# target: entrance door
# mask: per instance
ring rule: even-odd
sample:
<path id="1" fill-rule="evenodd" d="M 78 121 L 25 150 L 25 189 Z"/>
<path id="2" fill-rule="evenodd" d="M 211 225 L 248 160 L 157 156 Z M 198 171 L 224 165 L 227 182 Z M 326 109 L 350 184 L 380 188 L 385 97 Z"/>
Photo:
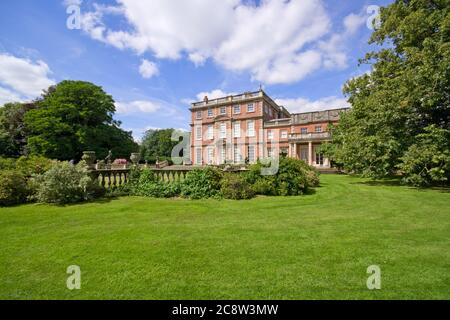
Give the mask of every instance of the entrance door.
<path id="1" fill-rule="evenodd" d="M 324 165 L 324 157 L 322 153 L 316 153 L 316 165 L 324 166 L 322 165 Z"/>

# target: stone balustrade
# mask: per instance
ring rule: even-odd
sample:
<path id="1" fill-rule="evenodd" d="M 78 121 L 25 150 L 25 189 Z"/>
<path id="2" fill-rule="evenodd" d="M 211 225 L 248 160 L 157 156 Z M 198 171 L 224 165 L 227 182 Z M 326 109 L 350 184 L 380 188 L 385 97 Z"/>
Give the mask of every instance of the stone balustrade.
<path id="1" fill-rule="evenodd" d="M 97 180 L 100 185 L 107 189 L 114 188 L 118 187 L 125 184 L 125 183 L 129 182 L 129 177 L 132 167 L 127 168 L 122 168 L 100 169 L 94 169 L 90 171 L 92 178 Z M 162 168 L 158 168 L 150 166 L 142 165 L 141 168 L 145 168 L 153 171 L 156 177 L 162 181 L 170 182 L 181 181 L 185 179 L 188 172 L 196 168 L 195 167 L 177 166 L 168 167 Z"/>

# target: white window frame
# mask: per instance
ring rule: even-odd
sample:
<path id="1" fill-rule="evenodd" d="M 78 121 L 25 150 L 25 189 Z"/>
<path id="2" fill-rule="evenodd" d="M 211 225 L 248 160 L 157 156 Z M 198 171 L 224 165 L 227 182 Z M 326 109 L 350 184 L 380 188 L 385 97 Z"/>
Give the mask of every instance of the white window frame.
<path id="1" fill-rule="evenodd" d="M 308 128 L 301 128 L 301 134 L 308 134 Z"/>
<path id="2" fill-rule="evenodd" d="M 196 119 L 202 119 L 203 116 L 203 112 L 201 111 L 197 111 L 196 114 Z"/>
<path id="3" fill-rule="evenodd" d="M 219 138 L 221 139 L 225 139 L 226 137 L 226 133 L 227 129 L 226 127 L 226 123 L 222 122 L 224 123 L 220 123 L 219 128 L 220 126 L 219 134 Z"/>
<path id="4" fill-rule="evenodd" d="M 207 161 L 209 165 L 213 164 L 214 162 L 214 147 L 208 147 L 207 150 Z"/>
<path id="5" fill-rule="evenodd" d="M 268 140 L 273 140 L 274 138 L 274 132 L 272 130 L 268 130 L 268 134 L 267 136 Z"/>
<path id="6" fill-rule="evenodd" d="M 235 163 L 239 163 L 242 162 L 242 158 L 241 149 L 240 145 L 234 145 L 234 161 Z"/>
<path id="7" fill-rule="evenodd" d="M 248 120 L 247 123 L 247 137 L 255 137 L 255 121 L 253 120 Z M 252 128 L 250 130 L 250 124 L 252 124 Z"/>
<path id="8" fill-rule="evenodd" d="M 286 130 L 282 130 L 281 132 L 281 136 L 280 134 L 281 139 L 287 139 L 288 137 L 288 131 Z"/>
<path id="9" fill-rule="evenodd" d="M 220 107 L 220 114 L 222 115 L 226 115 L 227 111 L 226 113 L 226 107 Z"/>
<path id="10" fill-rule="evenodd" d="M 201 141 L 202 139 L 202 126 L 196 126 L 195 129 L 196 135 L 196 139 L 197 141 Z"/>
<path id="11" fill-rule="evenodd" d="M 255 145 L 249 145 L 247 148 L 247 156 L 250 164 L 251 163 L 255 163 L 256 161 L 256 149 Z M 251 158 L 251 154 L 250 150 L 253 150 L 252 156 Z"/>
<path id="12" fill-rule="evenodd" d="M 233 131 L 233 136 L 236 138 L 240 138 L 241 136 L 241 129 L 240 122 L 234 122 Z"/>
<path id="13" fill-rule="evenodd" d="M 253 103 L 251 103 L 247 105 L 247 112 L 251 113 L 254 112 L 255 112 L 255 104 Z"/>
<path id="14" fill-rule="evenodd" d="M 209 108 L 207 112 L 208 116 L 208 118 L 212 118 L 214 116 L 214 112 L 212 108 Z"/>
<path id="15" fill-rule="evenodd" d="M 323 129 L 322 131 L 322 126 L 315 126 L 315 132 L 318 133 L 322 133 Z"/>
<path id="16" fill-rule="evenodd" d="M 221 160 L 220 158 L 221 164 L 225 164 L 227 155 L 227 149 L 226 145 L 222 145 L 221 147 L 220 145 L 220 154 Z"/>
<path id="17" fill-rule="evenodd" d="M 274 148 L 269 147 L 268 149 L 267 147 L 267 153 L 269 158 L 273 158 L 274 156 Z"/>
<path id="18" fill-rule="evenodd" d="M 214 126 L 212 125 L 208 125 L 207 133 L 207 137 L 209 140 L 213 140 L 214 138 Z"/>
<path id="19" fill-rule="evenodd" d="M 241 106 L 239 105 L 234 105 L 233 108 L 233 113 L 236 114 L 240 114 L 241 112 Z"/>
<path id="20" fill-rule="evenodd" d="M 196 147 L 195 150 L 195 164 L 200 165 L 202 164 L 202 148 L 200 147 Z"/>

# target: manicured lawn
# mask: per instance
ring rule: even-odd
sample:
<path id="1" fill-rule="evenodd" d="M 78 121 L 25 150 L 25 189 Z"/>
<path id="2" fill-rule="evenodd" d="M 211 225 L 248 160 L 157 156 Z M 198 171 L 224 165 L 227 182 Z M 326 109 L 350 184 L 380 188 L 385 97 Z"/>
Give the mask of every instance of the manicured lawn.
<path id="1" fill-rule="evenodd" d="M 259 198 L 248 201 L 218 201 L 160 200 L 141 198 L 128 198 L 64 207 L 32 205 L 0 209 L 0 298 L 89 299 L 305 299 L 325 298 L 329 299 L 450 298 L 450 193 L 440 190 L 416 190 L 388 183 L 372 184 L 356 177 L 325 175 L 321 177 L 322 185 L 313 195 L 288 198 Z M 70 265 L 80 265 L 82 273 L 82 289 L 70 292 L 66 287 L 66 268 Z M 382 290 L 369 291 L 366 287 L 368 265 L 380 265 L 382 272 Z"/>

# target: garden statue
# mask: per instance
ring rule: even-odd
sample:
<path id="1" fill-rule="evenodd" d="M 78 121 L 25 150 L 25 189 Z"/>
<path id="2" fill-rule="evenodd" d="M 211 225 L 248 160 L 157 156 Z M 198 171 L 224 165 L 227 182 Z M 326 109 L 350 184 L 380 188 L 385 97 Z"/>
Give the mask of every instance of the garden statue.
<path id="1" fill-rule="evenodd" d="M 140 153 L 132 153 L 130 157 L 130 159 L 135 166 L 138 165 L 141 159 L 141 157 Z"/>
<path id="2" fill-rule="evenodd" d="M 81 159 L 86 163 L 88 167 L 92 169 L 94 167 L 95 159 L 96 161 L 96 156 L 94 151 L 84 151 Z"/>
<path id="3" fill-rule="evenodd" d="M 105 159 L 105 163 L 109 165 L 111 165 L 112 161 L 112 152 L 110 149 L 107 156 Z"/>

